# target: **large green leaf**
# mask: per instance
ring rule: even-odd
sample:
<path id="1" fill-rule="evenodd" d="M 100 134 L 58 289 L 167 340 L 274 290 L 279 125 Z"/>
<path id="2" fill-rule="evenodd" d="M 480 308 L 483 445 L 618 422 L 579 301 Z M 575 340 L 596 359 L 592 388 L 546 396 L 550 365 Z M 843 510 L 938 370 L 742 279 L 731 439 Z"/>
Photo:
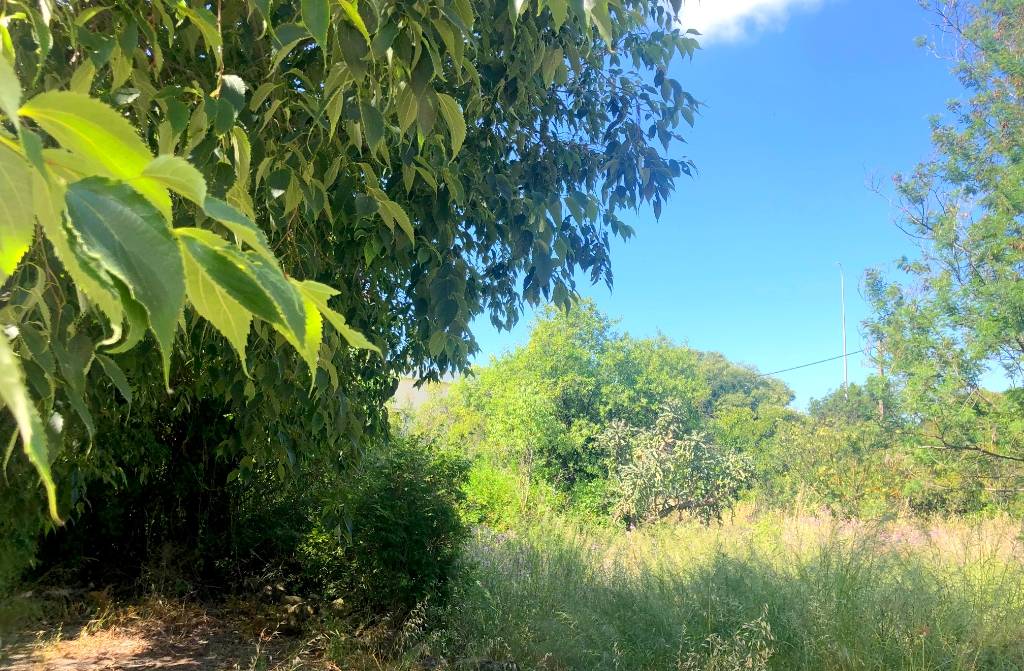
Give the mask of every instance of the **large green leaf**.
<path id="1" fill-rule="evenodd" d="M 12 273 L 31 244 L 34 228 L 32 197 L 31 167 L 22 157 L 4 145 L 0 143 L 0 282 Z"/>
<path id="2" fill-rule="evenodd" d="M 308 366 L 313 381 L 314 381 L 322 338 L 323 318 L 317 308 L 316 304 L 300 290 L 299 292 L 302 302 L 305 315 L 305 333 L 302 342 L 292 342 Z M 291 280 L 293 286 L 300 289 L 298 281 Z M 285 336 L 290 338 L 286 332 Z"/>
<path id="3" fill-rule="evenodd" d="M 294 282 L 305 299 L 311 302 L 316 308 L 346 340 L 350 345 L 357 348 L 368 349 L 380 354 L 380 349 L 366 338 L 362 333 L 348 325 L 343 316 L 332 309 L 328 305 L 328 300 L 332 297 L 338 295 L 338 291 L 329 286 L 313 281 Z"/>
<path id="4" fill-rule="evenodd" d="M 0 111 L 18 128 L 18 110 L 21 98 L 21 87 L 13 68 L 4 57 L 0 55 Z"/>
<path id="5" fill-rule="evenodd" d="M 65 222 L 65 189 L 55 180 L 46 181 L 39 173 L 33 173 L 32 193 L 36 217 L 65 270 L 85 297 L 99 308 L 108 319 L 112 333 L 105 345 L 117 341 L 121 335 L 124 312 L 117 288 L 108 274 L 94 257 L 89 257 L 82 247 L 80 239 Z"/>
<path id="6" fill-rule="evenodd" d="M 223 66 L 223 41 L 217 19 L 209 10 L 202 6 L 194 8 L 189 6 L 184 2 L 179 2 L 176 8 L 182 15 L 187 16 L 194 26 L 198 29 L 210 51 L 212 51 L 219 66 Z"/>
<path id="7" fill-rule="evenodd" d="M 270 248 L 266 234 L 245 215 L 234 207 L 223 201 L 213 197 L 207 197 L 204 203 L 204 211 L 206 215 L 216 220 L 232 231 L 239 243 L 246 245 L 271 262 L 276 264 L 277 260 Z"/>
<path id="8" fill-rule="evenodd" d="M 186 283 L 189 300 L 200 316 L 206 319 L 224 336 L 237 352 L 244 370 L 246 367 L 246 346 L 251 324 L 251 312 L 231 297 L 227 291 L 212 278 L 205 268 L 197 263 L 190 252 L 184 256 Z"/>
<path id="9" fill-rule="evenodd" d="M 153 157 L 128 120 L 106 105 L 86 95 L 64 91 L 48 91 L 34 97 L 22 106 L 20 113 L 34 121 L 63 147 L 72 152 L 83 156 L 104 166 L 111 176 L 125 178 L 139 176 Z"/>
<path id="10" fill-rule="evenodd" d="M 384 137 L 384 120 L 383 116 L 377 108 L 362 101 L 359 105 L 360 114 L 367 146 L 373 152 Z"/>
<path id="11" fill-rule="evenodd" d="M 368 44 L 372 41 L 364 21 L 359 13 L 356 3 L 348 0 L 338 0 L 338 3 L 342 9 L 345 16 L 360 33 L 364 38 Z"/>
<path id="12" fill-rule="evenodd" d="M 564 23 L 568 14 L 568 0 L 548 0 L 547 4 L 552 16 L 553 28 L 557 31 Z"/>
<path id="13" fill-rule="evenodd" d="M 174 230 L 191 259 L 219 289 L 225 293 L 247 311 L 268 322 L 282 325 L 286 324 L 283 314 L 272 297 L 260 283 L 250 257 L 213 232 L 203 229 L 185 227 Z"/>
<path id="14" fill-rule="evenodd" d="M 441 114 L 449 130 L 452 148 L 452 159 L 458 154 L 463 144 L 466 137 L 467 129 L 462 109 L 456 101 L 451 96 L 438 92 L 437 97 Z"/>
<path id="15" fill-rule="evenodd" d="M 329 23 L 330 19 L 330 8 L 328 0 L 302 0 L 301 5 L 303 23 L 312 35 L 319 46 L 326 51 L 326 47 Z"/>
<path id="16" fill-rule="evenodd" d="M 183 307 L 185 295 L 184 273 L 179 248 L 166 221 L 156 209 L 129 186 L 98 177 L 76 182 L 68 187 L 66 200 L 72 226 L 80 235 L 85 248 L 99 259 L 105 269 L 125 283 L 131 294 L 146 310 L 150 326 L 160 346 L 164 362 L 165 381 L 169 380 L 170 360 L 178 316 Z"/>
<path id="17" fill-rule="evenodd" d="M 125 374 L 119 365 L 112 358 L 100 353 L 95 353 L 95 358 L 101 365 L 104 371 L 128 403 L 132 403 L 133 399 L 133 390 Z"/>
<path id="18" fill-rule="evenodd" d="M 55 485 L 50 468 L 50 462 L 43 425 L 37 409 L 29 397 L 22 368 L 18 359 L 5 336 L 0 335 L 0 398 L 11 413 L 19 431 L 26 456 L 36 469 L 43 483 L 47 496 L 50 515 L 56 521 L 60 521 L 57 506 Z"/>
<path id="19" fill-rule="evenodd" d="M 207 186 L 202 174 L 185 159 L 170 155 L 161 155 L 152 160 L 145 168 L 142 173 L 142 178 L 152 180 L 173 191 L 185 198 L 201 206 L 205 203 Z M 133 180 L 133 184 L 138 180 Z"/>
<path id="20" fill-rule="evenodd" d="M 248 251 L 246 256 L 257 279 L 262 287 L 273 300 L 283 317 L 283 323 L 276 325 L 282 333 L 290 332 L 290 338 L 294 339 L 294 343 L 304 343 L 306 336 L 306 326 L 307 322 L 304 305 L 300 296 L 276 264 L 257 254 Z"/>

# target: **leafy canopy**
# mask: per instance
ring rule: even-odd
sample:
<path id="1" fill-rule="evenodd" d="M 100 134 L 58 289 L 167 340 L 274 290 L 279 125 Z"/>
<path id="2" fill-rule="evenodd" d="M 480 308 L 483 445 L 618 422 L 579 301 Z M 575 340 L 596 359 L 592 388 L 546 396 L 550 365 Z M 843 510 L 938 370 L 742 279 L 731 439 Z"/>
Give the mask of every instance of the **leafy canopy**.
<path id="1" fill-rule="evenodd" d="M 285 473 L 303 445 L 354 443 L 379 424 L 391 374 L 412 369 L 427 377 L 462 368 L 476 346 L 467 326 L 482 311 L 503 327 L 517 321 L 522 300 L 570 303 L 576 272 L 610 283 L 609 236 L 630 237 L 619 211 L 651 203 L 656 213 L 690 162 L 670 157 L 682 123 L 692 123 L 698 102 L 666 73 L 674 56 L 693 56 L 697 40 L 678 29 L 673 8 L 651 0 L 491 2 L 464 0 L 301 0 L 259 0 L 225 3 L 114 0 L 83 3 L 5 2 L 0 17 L 0 239 L 2 401 L 46 490 L 51 514 L 58 518 L 57 479 L 72 480 L 70 506 L 90 477 L 111 478 L 124 463 L 116 438 L 97 429 L 124 426 L 130 410 L 154 423 L 212 402 L 238 429 L 215 449 L 237 465 L 231 476 L 244 479 L 264 465 Z"/>
<path id="2" fill-rule="evenodd" d="M 868 273 L 868 288 L 876 313 L 867 326 L 877 344 L 880 363 L 893 383 L 921 444 L 999 463 L 1002 476 L 1020 478 L 1024 458 L 1024 397 L 1019 388 L 1024 379 L 1024 228 L 1024 15 L 1017 1 L 987 0 L 976 5 L 958 3 L 935 5 L 945 29 L 957 45 L 955 69 L 971 98 L 950 104 L 951 119 L 932 122 L 936 158 L 918 166 L 912 174 L 895 178 L 901 206 L 901 227 L 921 244 L 920 256 L 900 262 L 906 281 L 891 281 L 877 272 Z M 983 378 L 989 370 L 1001 372 L 1012 388 L 1003 394 L 984 389 Z"/>
<path id="3" fill-rule="evenodd" d="M 684 510 L 700 515 L 706 521 L 717 517 L 748 483 L 750 467 L 738 453 L 761 439 L 747 441 L 724 429 L 730 418 L 742 413 L 744 427 L 764 423 L 760 433 L 769 434 L 792 395 L 782 383 L 730 362 L 719 354 L 700 352 L 674 343 L 664 337 L 641 339 L 617 332 L 614 322 L 598 310 L 593 302 L 585 299 L 566 312 L 551 306 L 535 324 L 527 343 L 455 384 L 446 398 L 436 400 L 420 411 L 413 427 L 464 449 L 484 462 L 509 467 L 543 479 L 570 496 L 575 503 L 637 523 Z"/>

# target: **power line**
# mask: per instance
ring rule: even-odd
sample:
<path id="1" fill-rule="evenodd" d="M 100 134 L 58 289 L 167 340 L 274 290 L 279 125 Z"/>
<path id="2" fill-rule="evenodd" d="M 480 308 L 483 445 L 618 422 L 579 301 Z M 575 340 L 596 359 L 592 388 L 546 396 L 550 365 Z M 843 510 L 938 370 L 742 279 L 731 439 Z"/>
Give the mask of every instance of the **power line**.
<path id="1" fill-rule="evenodd" d="M 758 374 L 758 377 L 762 377 L 774 375 L 804 368 L 853 356 L 864 352 L 863 348 L 859 350 L 845 354 L 838 355 L 833 357 L 796 366 L 771 372 Z"/>

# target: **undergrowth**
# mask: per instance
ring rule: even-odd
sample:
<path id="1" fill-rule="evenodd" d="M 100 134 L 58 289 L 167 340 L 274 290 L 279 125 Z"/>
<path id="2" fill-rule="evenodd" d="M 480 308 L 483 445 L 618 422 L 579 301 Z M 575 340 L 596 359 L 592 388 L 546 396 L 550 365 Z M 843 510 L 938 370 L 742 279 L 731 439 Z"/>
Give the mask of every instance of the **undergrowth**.
<path id="1" fill-rule="evenodd" d="M 720 526 L 677 522 L 635 532 L 582 526 L 555 515 L 501 534 L 479 528 L 468 547 L 463 574 L 449 604 L 429 614 L 436 627 L 419 642 L 424 650 L 447 659 L 513 660 L 523 669 L 815 669 L 1024 669 L 1024 554 L 1020 522 L 1005 517 L 975 523 L 967 520 L 862 522 L 837 520 L 820 514 L 756 514 L 748 507 Z"/>

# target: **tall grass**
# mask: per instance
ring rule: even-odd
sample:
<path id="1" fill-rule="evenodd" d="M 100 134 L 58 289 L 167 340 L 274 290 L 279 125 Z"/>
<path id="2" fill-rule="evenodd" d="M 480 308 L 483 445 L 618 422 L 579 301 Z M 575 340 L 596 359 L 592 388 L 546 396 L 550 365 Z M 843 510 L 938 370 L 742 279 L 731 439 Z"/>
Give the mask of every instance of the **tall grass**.
<path id="1" fill-rule="evenodd" d="M 1024 549 L 1021 524 L 1010 519 L 935 521 L 842 522 L 823 515 L 767 513 L 758 515 L 747 508 L 719 527 L 680 522 L 634 532 L 580 526 L 555 516 L 502 535 L 480 529 L 470 544 L 466 568 L 447 609 L 433 615 L 441 624 L 429 641 L 433 653 L 449 657 L 516 661 L 522 669 L 817 669 L 1024 669 Z"/>

